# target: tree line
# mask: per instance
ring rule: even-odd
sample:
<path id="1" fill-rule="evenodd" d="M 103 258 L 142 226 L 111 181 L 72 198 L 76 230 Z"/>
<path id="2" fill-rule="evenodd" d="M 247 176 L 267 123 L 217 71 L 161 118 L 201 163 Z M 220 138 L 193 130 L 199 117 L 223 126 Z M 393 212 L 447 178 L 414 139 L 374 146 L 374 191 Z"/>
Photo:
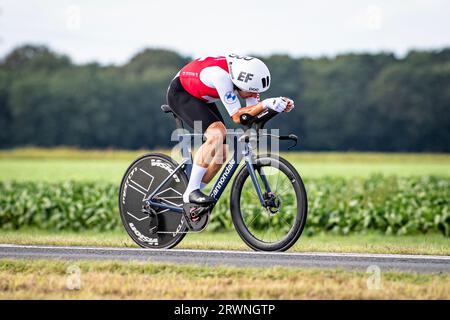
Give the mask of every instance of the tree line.
<path id="1" fill-rule="evenodd" d="M 287 55 L 274 55 L 260 58 L 266 62 L 272 74 L 271 88 L 263 97 L 284 95 L 293 98 L 297 104 L 293 112 L 279 116 L 270 123 L 270 127 L 279 128 L 282 133 L 296 133 L 301 139 L 299 150 L 417 151 L 450 152 L 450 48 L 431 51 L 412 51 L 400 59 L 391 53 L 369 54 L 346 54 L 333 57 L 313 58 L 294 58 Z M 160 105 L 164 103 L 168 84 L 181 67 L 192 59 L 172 51 L 160 49 L 144 49 L 123 65 L 74 64 L 68 56 L 54 52 L 46 46 L 24 45 L 13 50 L 0 61 L 0 148 L 23 146 L 74 146 L 84 148 L 154 148 L 171 146 L 170 135 L 175 126 L 172 119 L 160 111 Z M 227 120 L 229 127 L 236 126 Z"/>

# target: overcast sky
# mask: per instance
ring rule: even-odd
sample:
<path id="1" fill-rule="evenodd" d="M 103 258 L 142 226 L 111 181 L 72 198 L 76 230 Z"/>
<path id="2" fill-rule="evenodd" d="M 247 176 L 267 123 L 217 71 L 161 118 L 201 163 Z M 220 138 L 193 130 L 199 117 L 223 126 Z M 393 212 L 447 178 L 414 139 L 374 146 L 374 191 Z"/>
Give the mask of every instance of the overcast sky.
<path id="1" fill-rule="evenodd" d="M 173 49 L 183 54 L 194 56 L 215 55 L 230 52 L 245 54 L 256 53 L 262 55 L 274 53 L 287 53 L 294 56 L 330 56 L 347 52 L 367 52 L 392 51 L 401 56 L 411 49 L 435 49 L 450 45 L 450 0 L 341 0 L 337 1 L 311 0 L 304 1 L 272 0 L 201 0 L 197 1 L 153 0 L 142 1 L 128 0 L 119 1 L 107 0 L 53 0 L 44 1 L 26 0 L 0 0 L 0 56 L 3 56 L 15 46 L 26 43 L 46 44 L 55 50 L 69 55 L 77 63 L 93 62 L 122 64 L 144 47 L 160 47 Z"/>

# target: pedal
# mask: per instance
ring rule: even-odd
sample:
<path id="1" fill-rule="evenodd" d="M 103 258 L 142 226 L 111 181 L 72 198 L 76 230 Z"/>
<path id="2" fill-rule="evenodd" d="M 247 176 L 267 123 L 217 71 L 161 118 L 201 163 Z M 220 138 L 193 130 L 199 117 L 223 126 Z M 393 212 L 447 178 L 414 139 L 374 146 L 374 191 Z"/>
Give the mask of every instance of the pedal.
<path id="1" fill-rule="evenodd" d="M 207 224 L 212 206 L 200 206 L 193 204 L 185 203 L 183 207 L 183 216 L 189 229 L 189 230 L 197 232 L 203 230 Z"/>

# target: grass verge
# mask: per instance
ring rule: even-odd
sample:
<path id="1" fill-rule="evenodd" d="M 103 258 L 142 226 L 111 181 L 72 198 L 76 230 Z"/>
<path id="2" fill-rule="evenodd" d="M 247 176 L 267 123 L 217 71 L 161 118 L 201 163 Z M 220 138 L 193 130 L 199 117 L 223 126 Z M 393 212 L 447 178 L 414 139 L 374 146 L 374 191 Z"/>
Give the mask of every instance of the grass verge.
<path id="1" fill-rule="evenodd" d="M 450 255 L 450 243 L 446 237 L 437 234 L 410 236 L 387 236 L 374 233 L 368 234 L 357 234 L 345 236 L 327 234 L 308 237 L 302 236 L 297 243 L 289 252 L 346 252 L 406 254 L 441 255 Z M 137 247 L 124 231 L 104 232 L 97 232 L 88 231 L 84 232 L 50 231 L 34 230 L 1 231 L 0 236 L 0 243 L 18 244 L 27 245 L 33 244 L 38 245 L 85 246 Z M 204 232 L 197 234 L 188 234 L 176 248 L 195 249 L 240 250 L 250 250 L 235 232 L 217 233 Z"/>
<path id="2" fill-rule="evenodd" d="M 446 274 L 422 274 L 391 272 L 382 273 L 379 286 L 370 287 L 370 275 L 363 272 L 352 272 L 340 270 L 333 270 L 274 268 L 261 269 L 249 268 L 191 266 L 140 262 L 67 262 L 55 260 L 34 260 L 30 261 L 8 260 L 0 260 L 0 299 L 197 299 L 354 299 L 450 299 L 450 276 Z M 77 273 L 72 270 L 79 270 L 79 278 L 73 278 Z M 70 290 L 78 285 L 80 290 Z"/>

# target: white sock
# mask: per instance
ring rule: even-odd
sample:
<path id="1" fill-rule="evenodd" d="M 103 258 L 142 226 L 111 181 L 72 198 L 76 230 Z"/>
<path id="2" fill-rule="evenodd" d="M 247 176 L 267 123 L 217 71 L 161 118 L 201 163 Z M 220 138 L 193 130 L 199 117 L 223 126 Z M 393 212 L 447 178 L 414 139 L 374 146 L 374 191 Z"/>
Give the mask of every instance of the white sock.
<path id="1" fill-rule="evenodd" d="M 185 203 L 189 202 L 189 194 L 193 191 L 197 189 L 200 189 L 201 182 L 203 177 L 207 170 L 207 168 L 202 167 L 198 165 L 194 164 L 192 168 L 192 170 L 187 188 L 184 194 L 183 195 L 183 200 Z"/>
<path id="2" fill-rule="evenodd" d="M 202 190 L 207 187 L 208 184 L 206 183 L 201 182 L 200 186 L 200 190 Z"/>

